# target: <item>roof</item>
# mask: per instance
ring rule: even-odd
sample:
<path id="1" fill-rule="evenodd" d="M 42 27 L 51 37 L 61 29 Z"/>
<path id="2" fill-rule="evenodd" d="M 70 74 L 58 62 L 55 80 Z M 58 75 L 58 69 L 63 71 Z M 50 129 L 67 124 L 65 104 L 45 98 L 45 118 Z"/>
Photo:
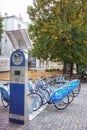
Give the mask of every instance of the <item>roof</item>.
<path id="1" fill-rule="evenodd" d="M 24 21 L 21 17 L 18 17 L 14 15 L 10 16 L 6 16 L 6 18 L 4 15 L 3 19 L 10 19 L 8 18 L 17 19 L 19 21 L 20 21 L 25 24 L 28 25 L 28 21 Z"/>
<path id="2" fill-rule="evenodd" d="M 27 50 L 32 48 L 32 45 L 29 37 L 25 29 L 20 29 L 22 30 L 18 30 L 6 31 L 6 32 L 12 44 L 15 49 L 27 49 Z"/>

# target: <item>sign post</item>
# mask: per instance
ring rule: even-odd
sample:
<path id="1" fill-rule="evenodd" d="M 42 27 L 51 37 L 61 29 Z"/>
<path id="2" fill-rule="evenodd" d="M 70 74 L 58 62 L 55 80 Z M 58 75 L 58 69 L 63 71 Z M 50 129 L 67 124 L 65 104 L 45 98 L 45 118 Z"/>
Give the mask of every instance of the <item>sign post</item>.
<path id="1" fill-rule="evenodd" d="M 31 49 L 31 43 L 26 34 L 25 30 L 14 30 L 12 31 L 7 31 L 7 34 L 11 41 L 15 49 L 11 55 L 10 62 L 10 99 L 9 116 L 9 121 L 12 122 L 23 124 L 27 122 L 29 119 L 28 105 L 27 98 L 27 92 L 28 86 L 27 88 L 28 74 L 28 55 L 27 51 L 30 47 Z"/>
<path id="2" fill-rule="evenodd" d="M 10 101 L 9 116 L 9 121 L 12 122 L 23 124 L 27 121 L 28 121 L 28 111 L 27 96 L 27 76 L 28 78 L 27 72 L 28 68 L 27 61 L 28 60 L 27 55 L 26 53 L 20 50 L 17 50 L 13 52 L 11 56 L 10 65 Z"/>

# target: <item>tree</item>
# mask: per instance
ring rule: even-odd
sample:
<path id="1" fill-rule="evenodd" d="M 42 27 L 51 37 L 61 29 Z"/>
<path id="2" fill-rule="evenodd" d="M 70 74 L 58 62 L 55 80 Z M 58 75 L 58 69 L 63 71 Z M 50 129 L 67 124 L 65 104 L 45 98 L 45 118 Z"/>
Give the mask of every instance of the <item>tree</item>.
<path id="1" fill-rule="evenodd" d="M 0 16 L 0 41 L 1 41 L 3 30 L 3 23 L 2 25 L 3 18 L 1 17 L 1 13 Z"/>
<path id="2" fill-rule="evenodd" d="M 71 68 L 71 74 L 72 76 L 73 69 L 73 65 L 74 63 L 78 65 L 83 63 L 86 64 L 87 62 L 87 57 L 85 52 L 87 51 L 87 20 L 86 16 L 87 10 L 87 2 L 84 0 L 40 0 L 34 0 L 34 5 L 28 7 L 28 13 L 31 20 L 31 23 L 29 27 L 28 32 L 33 42 L 34 48 L 32 51 L 34 55 L 35 56 L 39 58 L 47 59 L 50 55 L 50 59 L 56 61 L 60 61 L 64 63 L 65 66 L 68 62 L 70 64 Z"/>

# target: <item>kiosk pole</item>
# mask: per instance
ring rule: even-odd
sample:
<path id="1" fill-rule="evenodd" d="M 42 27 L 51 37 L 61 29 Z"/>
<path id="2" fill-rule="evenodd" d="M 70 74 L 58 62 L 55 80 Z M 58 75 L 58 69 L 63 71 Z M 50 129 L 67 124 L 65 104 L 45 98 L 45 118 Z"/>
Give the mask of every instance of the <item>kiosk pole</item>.
<path id="1" fill-rule="evenodd" d="M 29 120 L 28 117 L 29 119 L 28 114 L 28 110 L 27 95 L 27 87 L 28 73 L 27 75 L 28 71 L 28 57 L 27 53 L 26 53 L 22 50 L 17 50 L 13 52 L 10 59 L 10 100 L 9 115 L 9 121 L 12 122 L 23 124 Z"/>

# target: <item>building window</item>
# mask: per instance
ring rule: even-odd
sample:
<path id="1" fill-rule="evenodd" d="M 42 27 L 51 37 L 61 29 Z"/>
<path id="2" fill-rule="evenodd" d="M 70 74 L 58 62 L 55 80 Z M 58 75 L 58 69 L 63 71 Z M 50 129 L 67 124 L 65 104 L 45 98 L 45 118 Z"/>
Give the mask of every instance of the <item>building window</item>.
<path id="1" fill-rule="evenodd" d="M 29 54 L 28 61 L 28 67 L 31 68 L 36 68 L 36 58 L 35 58 L 30 55 Z"/>
<path id="2" fill-rule="evenodd" d="M 21 29 L 21 26 L 22 25 L 18 24 L 18 29 Z"/>

